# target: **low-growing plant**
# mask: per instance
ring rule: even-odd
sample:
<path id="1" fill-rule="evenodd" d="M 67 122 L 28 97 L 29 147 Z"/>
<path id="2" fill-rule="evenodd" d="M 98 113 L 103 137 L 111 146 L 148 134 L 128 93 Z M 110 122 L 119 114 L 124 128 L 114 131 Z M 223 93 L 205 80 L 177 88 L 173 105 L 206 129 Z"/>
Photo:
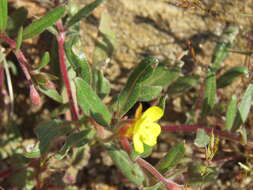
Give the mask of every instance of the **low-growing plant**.
<path id="1" fill-rule="evenodd" d="M 253 141 L 249 140 L 245 125 L 250 111 L 253 92 L 253 86 L 248 68 L 244 66 L 231 67 L 221 75 L 222 64 L 229 54 L 239 31 L 239 27 L 232 24 L 228 26 L 220 37 L 213 54 L 211 62 L 206 70 L 204 78 L 194 73 L 186 74 L 182 70 L 183 62 L 180 57 L 174 60 L 166 60 L 160 61 L 154 57 L 146 57 L 133 69 L 121 91 L 118 95 L 112 95 L 112 101 L 106 104 L 104 100 L 110 93 L 110 81 L 105 77 L 104 72 L 116 46 L 115 35 L 109 25 L 112 20 L 106 11 L 102 13 L 98 30 L 99 34 L 91 62 L 80 48 L 80 21 L 88 17 L 96 7 L 102 4 L 105 0 L 97 0 L 80 9 L 72 2 L 68 4 L 58 6 L 50 11 L 44 16 L 27 25 L 27 10 L 19 7 L 12 15 L 8 14 L 8 0 L 0 0 L 0 40 L 1 45 L 0 60 L 0 88 L 4 105 L 1 109 L 9 111 L 9 117 L 2 127 L 0 157 L 9 164 L 0 164 L 0 178 L 5 188 L 36 189 L 48 189 L 53 188 L 76 189 L 75 183 L 79 173 L 88 162 L 90 150 L 99 147 L 107 152 L 116 166 L 126 178 L 141 189 L 150 190 L 162 189 L 175 190 L 189 189 L 207 184 L 215 180 L 220 170 L 213 163 L 218 162 L 213 158 L 223 150 L 219 150 L 219 142 L 226 140 L 240 144 L 244 147 L 253 148 Z M 15 109 L 15 98 L 13 77 L 15 65 L 10 57 L 14 53 L 18 64 L 26 80 L 26 85 L 25 89 L 29 89 L 29 94 L 32 107 L 40 106 L 43 102 L 41 96 L 46 96 L 58 103 L 55 109 L 49 111 L 50 119 L 38 122 L 34 132 L 37 140 L 26 140 L 21 130 L 16 128 L 14 115 Z M 186 156 L 185 142 L 180 142 L 174 145 L 154 166 L 144 159 L 151 155 L 160 135 L 171 131 L 194 132 L 196 137 L 192 146 L 196 146 L 205 153 L 205 157 L 196 161 L 194 157 Z M 166 114 L 166 99 L 175 96 L 182 96 L 189 92 L 195 92 L 191 97 L 193 102 L 187 113 L 187 120 L 184 125 L 161 125 L 157 122 Z M 25 41 L 39 36 L 44 32 L 50 33 L 52 46 L 50 52 L 44 52 L 40 59 L 39 64 L 31 64 L 29 54 L 25 55 L 22 46 Z M 222 107 L 226 101 L 217 98 L 222 90 L 232 84 L 236 78 L 248 76 L 242 98 L 232 94 L 227 107 Z M 252 165 L 248 162 L 240 162 L 239 166 L 252 175 Z M 55 182 L 53 177 L 56 173 L 61 173 L 61 184 Z M 245 160 L 252 158 L 252 154 L 242 155 Z M 207 120 L 211 115 L 218 124 Z M 147 103 L 150 107 L 145 110 L 143 104 Z M 221 121 L 221 115 L 226 119 Z"/>

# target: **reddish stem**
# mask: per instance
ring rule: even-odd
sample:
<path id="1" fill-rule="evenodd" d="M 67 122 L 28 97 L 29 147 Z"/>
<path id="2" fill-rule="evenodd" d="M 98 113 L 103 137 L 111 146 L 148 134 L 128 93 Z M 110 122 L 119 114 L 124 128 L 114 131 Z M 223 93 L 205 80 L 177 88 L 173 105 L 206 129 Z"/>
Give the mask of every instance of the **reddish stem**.
<path id="1" fill-rule="evenodd" d="M 66 87 L 67 91 L 67 93 L 70 105 L 71 112 L 74 119 L 74 120 L 78 120 L 78 113 L 77 106 L 75 106 L 73 95 L 71 88 L 70 82 L 68 76 L 67 67 L 65 61 L 65 50 L 64 52 L 65 35 L 64 28 L 61 20 L 60 20 L 56 22 L 56 26 L 58 30 L 59 34 L 57 37 L 58 45 L 58 52 L 59 56 L 60 68 L 64 83 Z"/>
<path id="2" fill-rule="evenodd" d="M 13 52 L 15 53 L 15 55 L 19 62 L 22 70 L 24 72 L 25 76 L 29 83 L 30 86 L 32 82 L 30 72 L 29 74 L 28 64 L 27 60 L 21 50 L 17 50 Z M 2 38 L 11 48 L 11 49 L 15 50 L 16 48 L 16 42 L 8 37 L 8 36 L 4 34 L 0 34 L 0 38 Z"/>
<path id="3" fill-rule="evenodd" d="M 167 190 L 182 190 L 181 186 L 172 181 L 167 179 L 161 174 L 157 171 L 157 169 L 140 157 L 137 157 L 135 161 L 142 167 L 146 169 L 149 172 L 156 178 L 160 181 L 165 185 Z"/>
<path id="4" fill-rule="evenodd" d="M 34 93 L 35 91 L 37 101 L 35 102 L 40 103 L 40 98 L 39 94 L 35 88 L 32 81 L 32 77 L 31 77 L 28 65 L 28 62 L 23 53 L 21 50 L 16 50 L 16 42 L 10 38 L 6 35 L 4 34 L 0 34 L 0 38 L 4 40 L 11 48 L 13 51 L 14 49 L 14 53 L 17 59 L 24 74 L 28 82 L 28 83 L 30 90 L 30 95 L 31 93 L 31 87 L 33 90 Z M 32 101 L 34 104 L 33 100 Z M 32 100 L 32 97 L 31 98 Z"/>
<path id="5" fill-rule="evenodd" d="M 232 133 L 224 131 L 222 131 L 212 128 L 204 127 L 200 125 L 186 125 L 176 126 L 172 125 L 170 126 L 163 126 L 162 129 L 164 131 L 184 131 L 195 132 L 199 129 L 204 129 L 207 133 L 211 133 L 212 132 L 216 135 L 222 138 L 223 138 L 239 143 L 241 143 L 241 137 Z M 248 141 L 248 144 L 247 142 L 246 146 L 253 147 L 253 143 L 252 141 Z"/>
<path id="6" fill-rule="evenodd" d="M 128 154 L 129 156 L 131 153 L 131 147 L 129 142 L 127 138 L 125 137 L 123 138 L 119 138 L 119 140 L 123 148 Z"/>

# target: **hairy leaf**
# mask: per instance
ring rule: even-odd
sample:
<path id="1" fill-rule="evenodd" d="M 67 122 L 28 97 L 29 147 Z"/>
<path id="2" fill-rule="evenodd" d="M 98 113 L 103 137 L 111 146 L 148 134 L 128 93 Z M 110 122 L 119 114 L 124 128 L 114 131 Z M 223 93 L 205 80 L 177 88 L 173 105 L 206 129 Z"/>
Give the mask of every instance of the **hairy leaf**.
<path id="1" fill-rule="evenodd" d="M 97 0 L 93 2 L 84 7 L 75 14 L 67 23 L 67 27 L 69 27 L 78 22 L 82 19 L 86 18 L 87 17 L 91 14 L 94 9 L 104 2 L 104 0 Z"/>
<path id="2" fill-rule="evenodd" d="M 139 64 L 133 71 L 130 75 L 128 79 L 127 83 L 125 87 L 121 92 L 118 98 L 117 106 L 117 111 L 120 116 L 124 115 L 136 102 L 138 100 L 140 91 L 140 84 L 151 76 L 153 71 L 153 67 L 151 66 L 155 66 L 158 62 L 157 58 L 149 57 L 140 62 Z"/>
<path id="3" fill-rule="evenodd" d="M 226 117 L 225 129 L 229 131 L 231 130 L 236 117 L 237 109 L 237 98 L 234 94 L 231 99 L 227 108 Z"/>
<path id="4" fill-rule="evenodd" d="M 5 30 L 7 26 L 8 18 L 8 1 L 6 0 L 1 0 L 0 3 L 0 32 L 6 31 Z"/>
<path id="5" fill-rule="evenodd" d="M 179 161 L 183 158 L 185 152 L 184 143 L 178 143 L 176 146 L 171 149 L 170 150 L 166 155 L 165 157 L 160 160 L 156 167 L 161 173 L 164 173 L 168 171 L 177 165 Z"/>
<path id="6" fill-rule="evenodd" d="M 132 162 L 126 152 L 123 151 L 112 145 L 107 144 L 106 146 L 105 144 L 108 153 L 114 162 L 115 164 L 126 177 L 132 182 L 137 185 L 141 185 L 143 183 L 144 179 L 144 175 L 140 167 L 136 164 Z"/>
<path id="7" fill-rule="evenodd" d="M 77 99 L 78 103 L 83 111 L 88 115 L 92 117 L 100 124 L 104 126 L 109 126 L 111 119 L 111 114 L 108 110 L 106 106 L 102 102 L 100 99 L 88 84 L 87 82 L 80 78 L 76 78 L 75 83 L 76 83 L 77 91 Z"/>
<path id="8" fill-rule="evenodd" d="M 39 34 L 45 30 L 49 27 L 53 25 L 58 20 L 62 17 L 64 16 L 65 10 L 65 6 L 60 6 L 56 8 L 49 12 L 43 17 L 35 21 L 25 28 L 24 27 L 23 35 L 23 39 L 26 39 L 31 38 Z"/>

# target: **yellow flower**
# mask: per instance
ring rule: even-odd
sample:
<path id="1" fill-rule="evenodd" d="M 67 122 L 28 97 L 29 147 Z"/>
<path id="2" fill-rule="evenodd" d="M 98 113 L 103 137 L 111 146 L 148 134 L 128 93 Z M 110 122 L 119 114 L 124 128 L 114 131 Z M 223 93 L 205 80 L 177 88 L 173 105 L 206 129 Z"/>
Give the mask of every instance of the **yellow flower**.
<path id="1" fill-rule="evenodd" d="M 143 153 L 144 151 L 144 144 L 143 146 L 144 142 L 146 145 L 153 146 L 157 143 L 157 138 L 161 132 L 161 128 L 159 124 L 155 123 L 163 116 L 163 110 L 157 106 L 153 106 L 149 108 L 142 114 L 142 105 L 140 104 L 135 113 L 135 121 L 133 125 L 127 130 L 126 135 L 128 137 L 132 137 L 135 151 L 139 153 Z"/>

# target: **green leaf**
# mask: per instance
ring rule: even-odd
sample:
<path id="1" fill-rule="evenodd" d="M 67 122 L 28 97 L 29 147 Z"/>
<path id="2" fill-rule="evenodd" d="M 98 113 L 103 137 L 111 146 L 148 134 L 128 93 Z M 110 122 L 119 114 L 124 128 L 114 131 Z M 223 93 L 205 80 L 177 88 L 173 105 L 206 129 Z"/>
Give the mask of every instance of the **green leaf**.
<path id="1" fill-rule="evenodd" d="M 243 123 L 247 120 L 248 116 L 251 106 L 252 99 L 253 93 L 253 84 L 249 84 L 247 88 L 241 101 L 240 100 L 239 110 L 238 108 L 240 116 L 240 117 Z"/>
<path id="2" fill-rule="evenodd" d="M 167 93 L 171 95 L 171 94 L 184 93 L 196 86 L 198 84 L 199 78 L 198 76 L 187 76 L 185 77 L 179 77 L 175 82 L 170 85 L 167 91 Z"/>
<path id="3" fill-rule="evenodd" d="M 41 92 L 52 99 L 60 103 L 63 103 L 63 99 L 61 95 L 55 90 L 53 89 L 45 88 L 42 86 L 41 86 L 38 88 L 40 91 Z"/>
<path id="4" fill-rule="evenodd" d="M 115 164 L 126 177 L 132 182 L 137 185 L 142 185 L 142 184 L 144 180 L 144 175 L 140 167 L 136 164 L 132 162 L 127 154 L 127 153 L 122 150 L 117 148 L 112 145 L 108 144 L 105 145 L 105 146 L 108 152 L 108 153 L 114 162 Z"/>
<path id="5" fill-rule="evenodd" d="M 23 27 L 22 26 L 19 30 L 18 35 L 16 42 L 16 50 L 19 50 L 21 46 L 22 42 L 23 38 L 22 40 L 23 31 Z"/>
<path id="6" fill-rule="evenodd" d="M 63 147 L 62 147 L 60 151 L 56 156 L 56 158 L 60 160 L 64 158 L 67 154 L 69 150 L 73 147 L 76 147 L 83 146 L 89 142 L 94 136 L 95 135 L 95 131 L 93 130 L 88 129 L 75 133 L 71 134 L 67 137 Z"/>
<path id="7" fill-rule="evenodd" d="M 181 73 L 180 68 L 176 67 L 171 68 L 167 68 L 167 66 L 161 63 L 155 68 L 153 73 L 151 77 L 144 82 L 143 81 L 143 85 L 158 86 L 168 86 L 172 84 L 173 82 L 177 80 Z"/>
<path id="8" fill-rule="evenodd" d="M 82 19 L 86 18 L 87 17 L 91 14 L 94 9 L 104 2 L 104 0 L 97 0 L 89 4 L 77 12 L 67 23 L 67 27 L 69 27 L 78 22 Z"/>
<path id="9" fill-rule="evenodd" d="M 109 126 L 111 119 L 111 114 L 106 107 L 99 98 L 89 85 L 84 80 L 80 78 L 76 78 L 75 83 L 76 83 L 77 91 L 77 99 L 78 103 L 83 111 L 88 115 L 93 117 L 96 121 L 98 123 L 104 126 Z"/>
<path id="10" fill-rule="evenodd" d="M 85 54 L 80 53 L 79 55 L 75 54 L 72 49 L 72 42 L 68 42 L 66 43 L 65 44 L 65 50 L 67 58 L 69 62 L 77 74 L 77 76 L 81 78 L 87 82 L 89 84 L 91 83 L 92 73 L 90 66 L 87 59 L 84 55 Z"/>
<path id="11" fill-rule="evenodd" d="M 60 6 L 56 8 L 49 12 L 43 17 L 42 18 L 35 21 L 25 28 L 23 32 L 23 39 L 26 39 L 31 38 L 41 33 L 49 27 L 53 25 L 58 20 L 62 17 L 64 16 L 65 10 L 65 6 Z"/>
<path id="12" fill-rule="evenodd" d="M 40 62 L 40 63 L 36 69 L 37 70 L 39 71 L 40 70 L 46 66 L 50 61 L 50 56 L 49 52 L 45 52 Z"/>
<path id="13" fill-rule="evenodd" d="M 219 69 L 222 63 L 228 56 L 228 51 L 231 47 L 239 31 L 239 28 L 236 26 L 231 25 L 224 31 L 220 39 L 220 42 L 216 45 L 212 59 L 212 63 L 211 70 L 215 72 Z"/>
<path id="14" fill-rule="evenodd" d="M 8 18 L 8 4 L 7 0 L 1 0 L 0 3 L 0 32 L 4 32 L 7 26 Z"/>
<path id="15" fill-rule="evenodd" d="M 233 95 L 229 103 L 226 114 L 226 119 L 225 128 L 228 132 L 229 131 L 231 130 L 236 117 L 237 109 L 237 97 L 234 95 Z"/>
<path id="16" fill-rule="evenodd" d="M 137 101 L 139 97 L 140 89 L 140 84 L 151 76 L 153 71 L 153 66 L 154 66 L 158 63 L 157 59 L 153 57 L 149 57 L 140 62 L 139 64 L 133 71 L 130 75 L 128 79 L 127 83 L 125 87 L 121 92 L 118 98 L 117 105 L 117 111 L 120 116 L 124 115 Z"/>
<path id="17" fill-rule="evenodd" d="M 102 72 L 102 71 L 95 69 L 93 69 L 93 88 L 97 94 L 100 98 L 104 98 L 105 96 L 109 94 L 111 88 L 110 83 L 104 76 Z"/>
<path id="18" fill-rule="evenodd" d="M 24 23 L 27 18 L 28 13 L 27 9 L 23 8 L 25 7 L 20 7 L 22 8 L 19 8 L 12 13 L 12 14 L 8 19 L 7 31 L 10 36 L 13 36 L 19 29 Z"/>
<path id="19" fill-rule="evenodd" d="M 196 139 L 195 137 L 194 143 L 195 145 L 201 148 L 206 147 L 208 144 L 210 140 L 210 138 L 204 129 L 198 129 L 197 132 Z"/>
<path id="20" fill-rule="evenodd" d="M 107 10 L 104 10 L 101 16 L 101 18 L 99 28 L 99 33 L 102 38 L 102 40 L 98 40 L 96 43 L 96 45 L 93 56 L 93 64 L 96 68 L 100 68 L 104 66 L 107 62 L 109 57 L 110 58 L 112 56 L 116 42 L 115 35 L 111 28 L 110 24 L 112 23 L 111 18 Z"/>
<path id="21" fill-rule="evenodd" d="M 141 86 L 140 94 L 138 100 L 141 101 L 150 101 L 158 97 L 161 93 L 163 89 L 161 86 L 153 86 L 149 87 L 147 86 L 143 86 L 142 88 Z"/>
<path id="22" fill-rule="evenodd" d="M 216 77 L 214 72 L 210 71 L 207 73 L 207 77 L 205 83 L 204 101 L 202 106 L 202 110 L 201 117 L 203 119 L 207 116 L 214 106 L 215 105 L 216 89 Z"/>
<path id="23" fill-rule="evenodd" d="M 233 131 L 239 129 L 240 125 L 242 125 L 247 120 L 251 106 L 252 99 L 253 93 L 253 84 L 249 84 L 247 88 L 241 101 L 240 102 L 238 110 L 235 121 L 234 120 Z"/>
<path id="24" fill-rule="evenodd" d="M 228 86 L 238 77 L 242 75 L 248 75 L 249 72 L 247 67 L 243 66 L 237 66 L 235 67 L 234 67 L 230 69 L 221 76 L 218 78 L 217 83 L 217 88 L 223 88 Z"/>
<path id="25" fill-rule="evenodd" d="M 66 124 L 66 122 L 58 120 L 51 120 L 53 121 L 48 121 L 42 122 L 39 126 L 35 128 L 35 133 L 39 140 L 40 141 L 39 146 L 40 151 L 42 155 L 43 155 L 48 152 L 54 140 L 61 136 L 65 135 L 72 130 L 71 126 Z"/>
<path id="26" fill-rule="evenodd" d="M 178 143 L 176 146 L 171 149 L 170 150 L 164 158 L 160 160 L 156 166 L 157 169 L 162 173 L 164 173 L 168 171 L 177 165 L 180 160 L 184 157 L 185 150 L 184 145 L 184 143 Z"/>

